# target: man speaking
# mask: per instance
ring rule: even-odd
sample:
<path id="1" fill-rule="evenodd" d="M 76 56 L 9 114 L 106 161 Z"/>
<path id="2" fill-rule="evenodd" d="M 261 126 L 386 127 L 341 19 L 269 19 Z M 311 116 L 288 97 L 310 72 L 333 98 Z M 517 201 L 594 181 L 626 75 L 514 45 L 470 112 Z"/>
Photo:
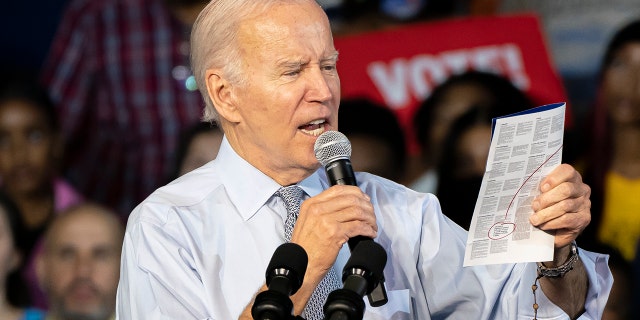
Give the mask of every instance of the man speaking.
<path id="1" fill-rule="evenodd" d="M 321 133 L 338 129 L 340 83 L 336 67 L 338 59 L 328 20 L 322 8 L 313 0 L 212 0 L 200 14 L 192 30 L 192 67 L 206 103 L 205 120 L 218 122 L 225 135 L 217 159 L 157 190 L 135 209 L 129 218 L 124 244 L 117 304 L 117 319 L 251 319 L 251 309 L 255 296 L 266 289 L 264 272 L 276 248 L 286 241 L 298 244 L 308 253 L 308 264 L 302 285 L 292 297 L 293 315 L 311 319 L 324 319 L 323 308 L 327 294 L 341 287 L 340 273 L 349 256 L 348 239 L 359 236 L 372 238 L 385 249 L 389 258 L 383 271 L 389 302 L 382 306 L 366 308 L 364 319 L 575 319 L 599 319 L 613 281 L 604 256 L 582 251 L 578 260 L 571 244 L 590 221 L 590 191 L 574 168 L 563 164 L 541 182 L 541 194 L 533 202 L 532 224 L 555 234 L 555 261 L 545 262 L 547 269 L 565 271 L 559 277 L 542 277 L 535 296 L 531 286 L 538 275 L 536 263 L 462 267 L 467 233 L 444 216 L 434 195 L 415 192 L 401 185 L 367 173 L 355 173 L 358 186 L 330 184 L 314 153 L 314 144 Z"/>

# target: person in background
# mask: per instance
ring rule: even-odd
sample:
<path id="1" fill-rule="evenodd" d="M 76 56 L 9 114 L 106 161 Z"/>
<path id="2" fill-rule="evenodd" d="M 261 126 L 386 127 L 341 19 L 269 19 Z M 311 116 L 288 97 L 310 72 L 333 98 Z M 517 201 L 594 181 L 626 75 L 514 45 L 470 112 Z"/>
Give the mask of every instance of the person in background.
<path id="1" fill-rule="evenodd" d="M 119 272 L 120 257 L 124 228 L 116 213 L 105 207 L 97 204 L 87 202 L 73 207 L 56 217 L 47 231 L 43 248 L 43 254 L 37 259 L 37 272 L 38 278 L 48 297 L 50 304 L 46 320 L 74 320 L 78 319 L 105 320 L 114 318 L 115 301 Z"/>
<path id="2" fill-rule="evenodd" d="M 414 134 L 420 148 L 417 164 L 412 167 L 418 167 L 409 179 L 408 186 L 417 191 L 435 193 L 438 188 L 437 168 L 442 154 L 444 139 L 449 132 L 451 124 L 463 114 L 473 107 L 498 107 L 502 110 L 522 110 L 534 107 L 529 98 L 508 79 L 503 76 L 489 72 L 472 70 L 452 76 L 442 83 L 435 87 L 431 95 L 420 104 L 413 119 Z"/>
<path id="3" fill-rule="evenodd" d="M 337 69 L 338 56 L 327 16 L 314 0 L 213 0 L 201 12 L 192 31 L 192 65 L 206 105 L 204 120 L 217 121 L 225 134 L 216 159 L 155 191 L 130 214 L 125 235 L 117 300 L 118 319 L 250 319 L 256 293 L 266 291 L 265 270 L 276 248 L 288 241 L 304 248 L 309 258 L 301 288 L 290 297 L 293 304 L 292 317 L 301 315 L 309 320 L 324 319 L 323 308 L 327 293 L 342 287 L 338 275 L 350 255 L 347 240 L 358 235 L 374 239 L 388 253 L 384 275 L 389 302 L 381 307 L 364 309 L 364 319 L 408 318 L 413 319 L 534 319 L 599 319 L 613 281 L 604 256 L 578 249 L 574 241 L 589 222 L 589 189 L 573 166 L 562 164 L 540 182 L 541 194 L 532 201 L 531 224 L 554 234 L 554 259 L 544 264 L 564 276 L 539 278 L 539 289 L 532 295 L 532 285 L 539 275 L 537 263 L 529 263 L 462 267 L 467 233 L 442 214 L 435 195 L 416 192 L 392 181 L 371 174 L 355 173 L 359 185 L 331 185 L 313 150 L 321 134 L 339 129 L 340 80 Z"/>
<path id="4" fill-rule="evenodd" d="M 491 142 L 491 116 L 487 115 L 486 109 L 480 108 L 473 108 L 463 115 L 453 123 L 443 144 L 443 152 L 437 170 L 437 174 L 440 179 L 436 193 L 440 202 L 443 212 L 451 219 L 466 230 L 468 231 L 485 170 L 488 153 Z"/>
<path id="5" fill-rule="evenodd" d="M 66 146 L 63 173 L 71 183 L 89 199 L 110 207 L 122 215 L 124 220 L 133 207 L 162 183 L 172 170 L 179 134 L 201 117 L 202 102 L 196 90 L 189 63 L 189 31 L 197 14 L 208 1 L 201 0 L 71 0 L 67 7 L 42 70 L 41 77 L 56 105 Z"/>
<path id="6" fill-rule="evenodd" d="M 440 179 L 436 193 L 440 202 L 443 212 L 456 223 L 468 231 L 485 170 L 492 137 L 492 119 L 498 117 L 522 111 L 518 105 L 494 104 L 473 107 L 452 123 L 447 135 L 443 140 L 443 148 L 440 160 L 438 161 L 437 174 Z"/>
<path id="7" fill-rule="evenodd" d="M 16 204 L 4 192 L 0 191 L 0 306 L 0 319 L 7 320 L 40 320 L 44 319 L 44 312 L 34 308 L 29 307 L 30 305 L 28 292 L 20 271 L 23 265 L 24 257 L 21 244 L 25 230 L 19 210 Z"/>
<path id="8" fill-rule="evenodd" d="M 39 241 L 48 224 L 56 213 L 83 200 L 82 196 L 59 175 L 59 166 L 63 151 L 59 128 L 53 105 L 45 89 L 32 80 L 10 77 L 0 85 L 0 184 L 2 189 L 16 202 L 26 226 L 24 246 L 22 250 L 26 264 L 24 271 L 31 295 L 33 305 L 43 309 L 47 306 L 43 294 L 38 286 L 34 271 L 33 261 L 39 250 Z"/>
<path id="9" fill-rule="evenodd" d="M 218 128 L 216 124 L 208 122 L 198 122 L 186 130 L 181 136 L 177 150 L 177 154 L 175 168 L 169 178 L 170 181 L 205 164 L 210 161 L 215 159 L 219 149 L 223 136 L 222 131 Z"/>
<path id="10" fill-rule="evenodd" d="M 341 101 L 341 106 L 339 110 L 340 126 L 341 132 L 345 134 L 350 141 L 352 149 L 351 162 L 354 170 L 372 173 L 399 183 L 404 176 L 407 157 L 404 133 L 393 111 L 382 105 L 377 104 L 367 99 L 349 99 Z"/>
<path id="11" fill-rule="evenodd" d="M 596 244 L 604 244 L 619 250 L 623 257 L 629 262 L 633 261 L 640 236 L 640 164 L 640 19 L 620 29 L 610 40 L 605 53 L 601 69 L 598 99 L 590 117 L 590 124 L 585 127 L 589 130 L 584 135 L 586 148 L 583 160 L 585 181 L 589 181 L 592 186 L 592 199 L 593 223 L 585 231 L 585 239 L 589 239 Z"/>

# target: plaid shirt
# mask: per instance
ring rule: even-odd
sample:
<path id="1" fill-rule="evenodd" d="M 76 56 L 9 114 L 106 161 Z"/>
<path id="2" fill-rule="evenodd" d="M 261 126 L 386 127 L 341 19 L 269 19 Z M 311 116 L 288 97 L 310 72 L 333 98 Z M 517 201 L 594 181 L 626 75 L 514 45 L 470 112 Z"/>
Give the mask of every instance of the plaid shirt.
<path id="1" fill-rule="evenodd" d="M 125 216 L 142 200 L 155 189 L 165 182 L 173 164 L 179 134 L 188 126 L 199 120 L 204 104 L 198 92 L 186 90 L 184 78 L 189 71 L 189 28 L 182 25 L 172 16 L 161 0 L 72 0 L 59 27 L 43 70 L 42 78 L 57 106 L 66 145 L 65 175 L 86 197 L 111 207 Z"/>

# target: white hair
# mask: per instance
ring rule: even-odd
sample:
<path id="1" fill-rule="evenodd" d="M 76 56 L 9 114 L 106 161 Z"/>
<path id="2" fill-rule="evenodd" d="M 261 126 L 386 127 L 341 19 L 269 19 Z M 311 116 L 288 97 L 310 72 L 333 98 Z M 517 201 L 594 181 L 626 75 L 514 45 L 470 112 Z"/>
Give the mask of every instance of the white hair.
<path id="1" fill-rule="evenodd" d="M 198 88 L 205 102 L 203 121 L 218 121 L 218 115 L 208 93 L 206 82 L 206 70 L 212 68 L 220 68 L 225 78 L 233 84 L 242 85 L 246 80 L 246 75 L 243 71 L 243 63 L 237 41 L 237 33 L 241 22 L 251 15 L 257 15 L 262 14 L 275 5 L 281 3 L 300 3 L 307 2 L 311 0 L 212 0 L 201 12 L 193 25 L 191 33 L 191 64 Z"/>

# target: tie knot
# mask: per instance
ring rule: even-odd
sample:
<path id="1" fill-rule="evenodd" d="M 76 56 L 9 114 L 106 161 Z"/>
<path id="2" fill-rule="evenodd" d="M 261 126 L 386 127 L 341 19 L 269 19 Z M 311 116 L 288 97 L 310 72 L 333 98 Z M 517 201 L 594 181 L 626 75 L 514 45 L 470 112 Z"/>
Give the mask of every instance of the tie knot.
<path id="1" fill-rule="evenodd" d="M 301 200 L 302 200 L 303 192 L 302 188 L 296 185 L 289 185 L 291 186 L 281 187 L 276 193 L 276 195 L 283 199 L 288 212 L 297 214 L 299 211 Z"/>
<path id="2" fill-rule="evenodd" d="M 302 201 L 303 190 L 299 186 L 295 185 L 285 187 L 281 187 L 275 194 L 281 198 L 284 202 L 287 210 L 287 217 L 285 221 L 284 230 L 285 234 L 284 235 L 286 241 L 290 241 L 292 236 L 293 229 L 299 213 L 300 209 L 301 199 Z"/>

